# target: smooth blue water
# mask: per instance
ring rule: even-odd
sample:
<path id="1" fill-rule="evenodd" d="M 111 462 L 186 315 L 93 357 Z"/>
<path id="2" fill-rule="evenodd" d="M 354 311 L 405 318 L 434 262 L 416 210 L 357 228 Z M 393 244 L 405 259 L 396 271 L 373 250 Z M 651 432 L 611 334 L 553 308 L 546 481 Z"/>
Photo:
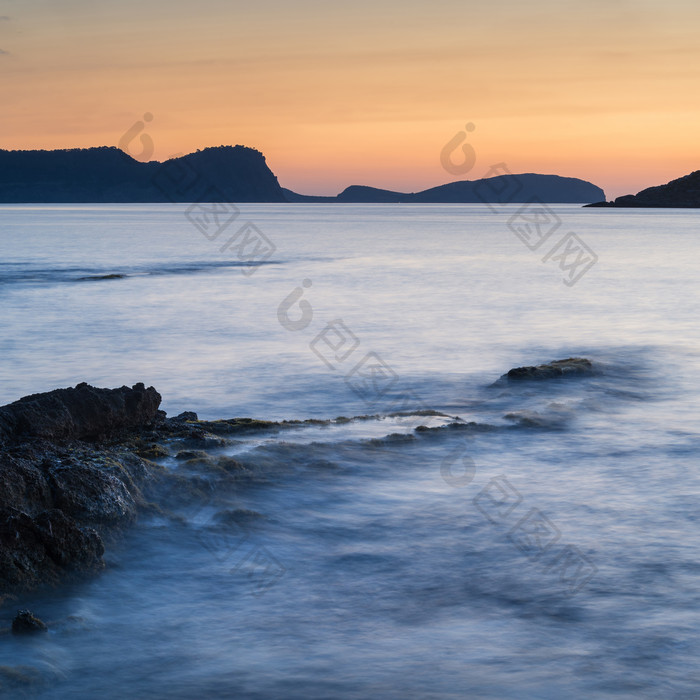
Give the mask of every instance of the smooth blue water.
<path id="1" fill-rule="evenodd" d="M 0 609 L 7 623 L 17 607 L 28 607 L 55 624 L 47 637 L 27 641 L 0 635 L 0 666 L 23 666 L 31 681 L 12 684 L 0 672 L 0 691 L 11 697 L 68 698 L 410 698 L 695 698 L 700 692 L 699 651 L 698 413 L 700 249 L 694 212 L 587 210 L 556 204 L 563 225 L 550 244 L 574 230 L 600 259 L 572 288 L 562 283 L 563 271 L 523 245 L 506 224 L 518 206 L 493 213 L 484 206 L 261 205 L 240 207 L 277 248 L 259 269 L 219 246 L 233 231 L 208 241 L 184 215 L 185 206 L 0 206 L 0 402 L 82 381 L 106 387 L 143 381 L 159 388 L 169 414 L 195 409 L 201 417 L 318 418 L 379 414 L 380 418 L 259 435 L 224 449 L 267 480 L 227 501 L 183 505 L 184 524 L 145 518 L 121 541 L 108 546 L 108 570 L 89 582 L 23 598 Z M 516 386 L 488 386 L 509 368 L 575 355 L 590 357 L 601 370 L 594 377 Z M 362 400 L 344 379 L 367 353 L 377 353 L 393 383 L 377 401 Z M 406 407 L 435 409 L 490 429 L 412 432 L 420 423 L 438 427 L 451 419 L 385 416 Z M 297 287 L 312 319 L 302 330 L 288 330 L 278 320 L 279 306 Z M 343 320 L 347 342 L 332 356 L 320 340 L 314 345 L 334 366 L 328 367 L 309 347 L 329 322 Z M 212 525 L 216 512 L 233 507 L 255 510 L 264 517 L 227 529 Z M 563 576 L 559 556 L 577 556 L 581 576 Z M 538 537 L 521 534 L 538 517 Z M 298 303 L 289 312 L 290 323 L 303 317 Z M 535 556 L 558 531 L 559 537 L 543 555 Z M 125 275 L 121 279 L 84 280 L 108 274 Z M 414 439 L 386 439 L 395 432 Z"/>

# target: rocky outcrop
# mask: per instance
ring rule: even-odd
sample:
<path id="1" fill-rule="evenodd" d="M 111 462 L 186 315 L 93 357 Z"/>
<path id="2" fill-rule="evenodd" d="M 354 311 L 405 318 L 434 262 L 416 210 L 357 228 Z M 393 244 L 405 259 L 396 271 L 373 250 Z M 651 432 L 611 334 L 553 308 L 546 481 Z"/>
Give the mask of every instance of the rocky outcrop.
<path id="1" fill-rule="evenodd" d="M 12 633 L 16 635 L 21 635 L 34 634 L 38 632 L 47 632 L 48 629 L 45 623 L 28 610 L 19 610 L 12 624 Z"/>
<path id="2" fill-rule="evenodd" d="M 218 421 L 200 421 L 195 413 L 187 412 L 169 420 L 159 409 L 161 398 L 156 389 L 139 384 L 117 389 L 99 389 L 83 383 L 75 387 L 32 395 L 0 408 L 0 595 L 35 588 L 38 584 L 55 583 L 70 575 L 97 571 L 103 567 L 104 538 L 131 524 L 141 511 L 162 513 L 174 503 L 210 498 L 210 494 L 251 480 L 253 476 L 235 460 L 227 457 L 209 458 L 205 450 L 222 447 L 230 441 L 229 436 L 265 430 L 291 429 L 302 422 L 275 423 L 244 418 Z M 179 467 L 176 474 L 150 460 L 177 455 Z"/>
<path id="3" fill-rule="evenodd" d="M 138 384 L 131 388 L 101 389 L 82 384 L 75 387 L 29 396 L 0 409 L 0 593 L 31 588 L 41 583 L 56 582 L 68 573 L 101 569 L 104 550 L 102 535 L 106 530 L 132 522 L 143 499 L 139 486 L 149 477 L 148 463 L 139 457 L 129 441 L 141 432 L 153 429 L 165 416 L 159 410 L 161 397 L 154 389 Z M 107 445 L 104 440 L 123 440 L 121 445 Z"/>
<path id="4" fill-rule="evenodd" d="M 117 389 L 98 389 L 83 382 L 74 388 L 60 389 L 47 393 L 31 395 L 0 409 L 0 441 L 5 442 L 28 438 L 42 438 L 53 441 L 72 440 L 96 441 L 111 438 L 130 430 L 153 426 L 158 416 L 161 397 L 153 387 L 146 389 L 143 384 Z"/>
<path id="5" fill-rule="evenodd" d="M 612 202 L 601 201 L 585 206 L 596 207 L 637 208 L 700 208 L 700 171 L 696 171 L 688 175 L 674 180 L 664 185 L 647 188 L 634 195 L 625 195 L 617 198 Z"/>
<path id="6" fill-rule="evenodd" d="M 525 366 L 511 369 L 509 372 L 501 376 L 500 381 L 516 381 L 541 380 L 567 376 L 576 376 L 589 375 L 593 373 L 593 365 L 590 360 L 583 358 L 568 358 L 534 366 Z"/>

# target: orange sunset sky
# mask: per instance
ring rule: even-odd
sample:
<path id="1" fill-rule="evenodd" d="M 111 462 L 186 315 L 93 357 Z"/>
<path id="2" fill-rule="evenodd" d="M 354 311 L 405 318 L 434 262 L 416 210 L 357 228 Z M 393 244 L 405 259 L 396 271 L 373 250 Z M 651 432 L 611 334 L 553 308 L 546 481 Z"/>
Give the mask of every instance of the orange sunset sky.
<path id="1" fill-rule="evenodd" d="M 419 190 L 456 179 L 440 167 L 440 150 L 469 121 L 477 127 L 468 137 L 477 154 L 476 166 L 465 178 L 480 178 L 494 163 L 505 162 L 512 172 L 543 172 L 585 178 L 604 188 L 609 199 L 700 169 L 698 126 L 700 101 L 700 3 L 687 1 L 555 0 L 473 2 L 392 0 L 317 1 L 143 0 L 0 0 L 1 149 L 58 148 L 116 145 L 123 133 L 147 111 L 155 115 L 147 130 L 155 145 L 155 160 L 213 145 L 242 144 L 261 149 L 282 185 L 307 194 L 334 194 L 353 183 L 403 190 Z"/>

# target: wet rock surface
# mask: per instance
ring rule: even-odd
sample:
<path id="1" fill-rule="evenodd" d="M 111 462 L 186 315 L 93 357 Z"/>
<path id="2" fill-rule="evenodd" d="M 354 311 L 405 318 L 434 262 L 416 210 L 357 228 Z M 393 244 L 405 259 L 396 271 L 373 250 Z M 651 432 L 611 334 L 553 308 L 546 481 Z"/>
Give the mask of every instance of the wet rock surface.
<path id="1" fill-rule="evenodd" d="M 540 380 L 566 376 L 581 376 L 593 374 L 593 365 L 589 359 L 577 357 L 575 358 L 569 358 L 535 366 L 525 366 L 511 369 L 508 373 L 504 374 L 500 379 L 509 381 Z"/>
<path id="2" fill-rule="evenodd" d="M 294 420 L 287 425 L 243 418 L 223 421 L 200 421 L 192 411 L 170 419 L 159 409 L 161 398 L 156 389 L 137 384 L 130 388 L 102 389 L 82 384 L 75 387 L 30 396 L 0 408 L 0 595 L 29 590 L 43 584 L 54 584 L 71 576 L 95 572 L 103 568 L 104 542 L 135 521 L 140 513 L 166 513 L 169 504 L 211 499 L 211 494 L 255 480 L 251 472 L 233 458 L 204 452 L 235 443 L 234 434 L 296 427 L 302 423 Z M 172 457 L 181 467 L 172 471 L 153 461 Z"/>
<path id="3" fill-rule="evenodd" d="M 42 583 L 56 583 L 69 573 L 93 572 L 103 567 L 104 535 L 110 528 L 126 525 L 134 520 L 139 506 L 145 504 L 140 488 L 151 476 L 152 469 L 148 461 L 138 456 L 132 442 L 141 431 L 154 429 L 166 419 L 159 409 L 161 397 L 154 389 L 138 384 L 131 388 L 101 389 L 81 384 L 76 387 L 30 396 L 0 409 L 0 593 L 31 589 Z"/>
<path id="4" fill-rule="evenodd" d="M 12 624 L 12 633 L 16 635 L 26 635 L 47 632 L 48 629 L 45 623 L 28 610 L 19 610 Z"/>
<path id="5" fill-rule="evenodd" d="M 60 389 L 47 393 L 31 395 L 0 409 L 0 440 L 5 442 L 29 437 L 38 437 L 53 441 L 72 439 L 94 441 L 103 440 L 137 428 L 141 429 L 154 424 L 159 417 L 158 410 L 162 396 L 152 387 L 147 388 L 142 384 L 137 384 L 131 388 L 101 389 L 82 383 L 74 388 Z"/>

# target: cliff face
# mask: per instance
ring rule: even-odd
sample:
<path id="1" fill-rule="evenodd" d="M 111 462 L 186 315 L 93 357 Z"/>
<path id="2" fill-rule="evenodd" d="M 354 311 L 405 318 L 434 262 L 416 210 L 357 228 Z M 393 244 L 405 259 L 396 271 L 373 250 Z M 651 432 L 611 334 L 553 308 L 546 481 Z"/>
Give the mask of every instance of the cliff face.
<path id="1" fill-rule="evenodd" d="M 45 151 L 0 151 L 0 203 L 103 203 L 220 201 L 229 202 L 286 202 L 285 198 L 277 179 L 267 166 L 264 156 L 256 150 L 240 146 L 223 146 L 206 149 L 161 163 L 155 162 L 141 163 L 115 147 Z"/>
<path id="2" fill-rule="evenodd" d="M 696 171 L 688 175 L 677 179 L 663 185 L 648 188 L 635 195 L 627 195 L 619 197 L 613 202 L 598 202 L 588 206 L 601 207 L 635 208 L 700 208 L 700 171 Z"/>
<path id="3" fill-rule="evenodd" d="M 212 189 L 227 202 L 266 202 L 275 203 L 287 201 L 277 179 L 267 165 L 264 155 L 256 150 L 240 146 L 222 146 L 215 148 L 209 148 L 172 160 L 174 165 L 199 174 L 201 181 L 200 185 L 204 191 L 197 201 L 212 201 L 206 194 L 207 189 Z M 185 199 L 180 199 L 179 194 L 183 187 L 179 185 L 172 198 L 176 201 L 191 201 L 189 191 Z"/>

